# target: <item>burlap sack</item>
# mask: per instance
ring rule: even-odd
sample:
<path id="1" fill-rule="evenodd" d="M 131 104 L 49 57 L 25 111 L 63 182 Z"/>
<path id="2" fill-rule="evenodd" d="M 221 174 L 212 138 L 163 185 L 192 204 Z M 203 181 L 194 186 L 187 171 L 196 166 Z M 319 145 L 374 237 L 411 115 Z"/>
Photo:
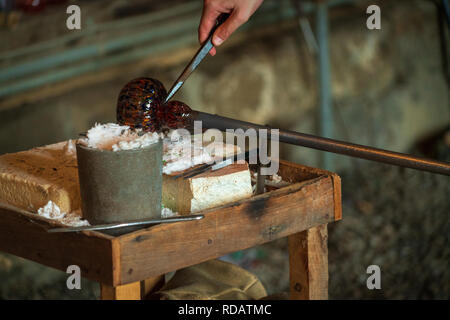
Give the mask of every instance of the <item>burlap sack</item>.
<path id="1" fill-rule="evenodd" d="M 217 260 L 211 260 L 206 262 L 193 266 L 178 270 L 162 289 L 156 293 L 159 298 L 163 300 L 247 300 L 260 299 L 268 295 L 266 291 L 257 277 L 251 273 L 233 264 Z"/>

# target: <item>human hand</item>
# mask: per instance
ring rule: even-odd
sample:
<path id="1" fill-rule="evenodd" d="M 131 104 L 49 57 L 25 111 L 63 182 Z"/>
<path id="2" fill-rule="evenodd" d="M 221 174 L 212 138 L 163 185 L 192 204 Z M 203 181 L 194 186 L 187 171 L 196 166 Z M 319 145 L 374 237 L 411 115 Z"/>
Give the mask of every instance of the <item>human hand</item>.
<path id="1" fill-rule="evenodd" d="M 238 28 L 248 20 L 251 16 L 259 7 L 262 4 L 263 0 L 204 0 L 203 12 L 198 31 L 199 42 L 202 43 L 207 39 L 212 29 L 215 25 L 218 16 L 223 13 L 229 13 L 230 15 L 228 19 L 221 25 L 217 29 L 214 33 L 212 40 L 214 46 L 219 46 Z M 209 53 L 214 56 L 217 50 L 213 47 Z"/>

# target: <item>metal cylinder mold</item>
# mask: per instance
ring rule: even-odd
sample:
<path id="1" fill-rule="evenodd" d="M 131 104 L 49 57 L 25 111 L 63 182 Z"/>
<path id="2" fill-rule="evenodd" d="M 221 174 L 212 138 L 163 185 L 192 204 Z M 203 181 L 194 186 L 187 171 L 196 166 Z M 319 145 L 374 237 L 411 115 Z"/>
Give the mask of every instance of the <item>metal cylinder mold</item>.
<path id="1" fill-rule="evenodd" d="M 80 144 L 76 144 L 79 178 L 83 217 L 88 220 L 90 224 L 101 224 L 143 219 L 156 219 L 161 217 L 162 179 L 162 140 L 143 149 L 114 151 L 91 148 Z"/>

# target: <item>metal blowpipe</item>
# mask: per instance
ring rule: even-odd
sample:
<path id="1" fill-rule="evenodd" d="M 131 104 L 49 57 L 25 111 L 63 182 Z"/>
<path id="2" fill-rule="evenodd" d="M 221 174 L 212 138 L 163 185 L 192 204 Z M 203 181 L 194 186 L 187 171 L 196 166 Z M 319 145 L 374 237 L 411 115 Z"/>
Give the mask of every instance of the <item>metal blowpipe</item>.
<path id="1" fill-rule="evenodd" d="M 450 176 L 450 164 L 429 159 L 367 146 L 336 140 L 298 132 L 279 129 L 279 141 L 286 143 L 315 149 L 349 156 L 404 167 L 446 175 Z M 246 130 L 251 128 L 256 129 L 267 129 L 269 133 L 273 128 L 266 126 L 202 112 L 191 110 L 189 117 L 190 126 L 195 121 L 202 121 L 203 128 L 215 128 L 224 131 L 227 129 L 236 129 L 240 128 Z"/>

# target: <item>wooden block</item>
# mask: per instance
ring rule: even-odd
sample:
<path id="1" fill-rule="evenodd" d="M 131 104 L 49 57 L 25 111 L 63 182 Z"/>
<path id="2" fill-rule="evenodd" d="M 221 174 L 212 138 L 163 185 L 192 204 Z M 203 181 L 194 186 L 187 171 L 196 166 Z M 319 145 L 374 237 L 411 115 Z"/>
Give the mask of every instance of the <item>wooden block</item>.
<path id="1" fill-rule="evenodd" d="M 289 236 L 290 281 L 290 287 L 291 299 L 314 300 L 323 300 L 328 299 L 328 262 L 327 231 L 327 225 L 325 224 Z"/>
<path id="2" fill-rule="evenodd" d="M 110 286 L 105 284 L 101 284 L 101 300 L 141 300 L 141 282 L 134 282 L 128 284 L 117 286 Z"/>
<path id="3" fill-rule="evenodd" d="M 212 208 L 243 199 L 251 197 L 252 195 L 251 175 L 247 163 L 241 164 L 236 163 L 212 172 L 206 172 L 189 179 L 177 178 L 166 175 L 163 176 L 163 189 L 162 202 L 164 206 L 172 210 L 181 214 L 189 214 Z"/>
<path id="4" fill-rule="evenodd" d="M 165 282 L 165 276 L 163 275 L 159 275 L 161 276 L 152 277 L 141 281 L 141 298 L 144 299 L 148 296 L 160 289 L 162 288 Z"/>
<path id="5" fill-rule="evenodd" d="M 0 202 L 6 203 L 22 209 L 34 212 L 41 207 L 47 204 L 50 200 L 57 204 L 63 212 L 70 212 L 80 208 L 80 196 L 78 178 L 77 162 L 75 156 L 75 150 L 68 148 L 68 141 L 11 154 L 7 154 L 0 156 Z"/>
<path id="6" fill-rule="evenodd" d="M 279 175 L 282 176 L 284 181 L 293 182 L 297 182 L 315 178 L 319 175 L 327 175 L 331 177 L 333 181 L 334 190 L 335 210 L 335 221 L 342 219 L 341 191 L 341 181 L 340 177 L 336 174 L 332 172 L 321 169 L 303 166 L 294 164 L 286 165 L 282 165 L 288 162 L 281 160 L 279 168 Z"/>

